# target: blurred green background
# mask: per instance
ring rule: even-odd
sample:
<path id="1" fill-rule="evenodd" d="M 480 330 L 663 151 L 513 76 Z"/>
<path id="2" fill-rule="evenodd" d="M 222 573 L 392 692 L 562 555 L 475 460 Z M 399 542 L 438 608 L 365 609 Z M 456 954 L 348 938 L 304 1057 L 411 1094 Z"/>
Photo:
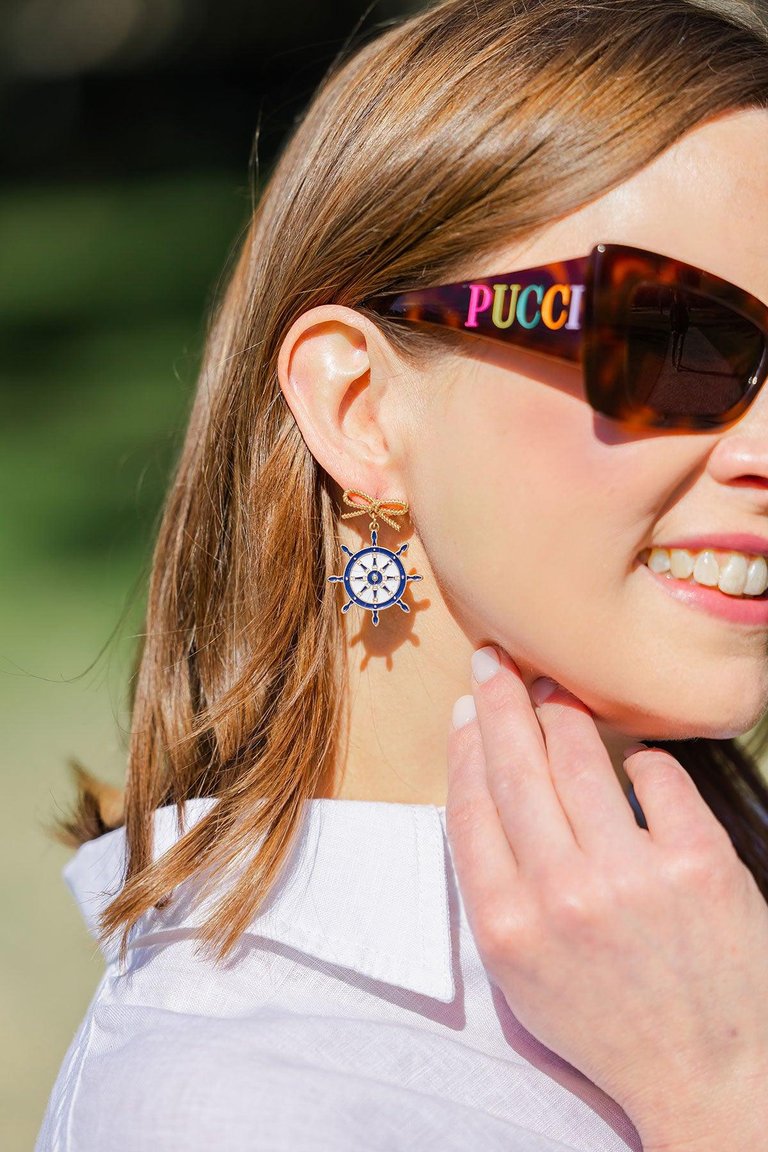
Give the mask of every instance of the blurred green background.
<path id="1" fill-rule="evenodd" d="M 7 0 L 0 9 L 0 153 L 4 164 L 0 197 L 0 488 L 4 498 L 0 529 L 0 706 L 4 799 L 0 816 L 2 898 L 0 1139 L 7 1152 L 31 1150 L 57 1071 L 104 968 L 60 872 L 72 853 L 46 836 L 45 823 L 70 806 L 73 790 L 66 761 L 70 755 L 116 785 L 123 781 L 129 724 L 128 683 L 143 612 L 149 558 L 165 487 L 185 430 L 211 295 L 249 217 L 250 166 L 257 130 L 260 181 L 266 180 L 275 152 L 328 66 L 347 41 L 359 42 L 419 3 L 293 2 L 290 14 L 254 0 L 145 0 Z"/>

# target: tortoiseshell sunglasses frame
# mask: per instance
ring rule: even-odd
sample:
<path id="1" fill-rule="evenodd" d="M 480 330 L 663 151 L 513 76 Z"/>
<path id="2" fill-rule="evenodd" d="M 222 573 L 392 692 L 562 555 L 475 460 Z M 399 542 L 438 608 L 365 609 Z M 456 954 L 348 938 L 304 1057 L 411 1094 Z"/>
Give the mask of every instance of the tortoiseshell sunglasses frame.
<path id="1" fill-rule="evenodd" d="M 361 303 L 376 313 L 389 318 L 446 327 L 512 345 L 549 358 L 582 365 L 586 398 L 593 409 L 634 429 L 659 428 L 693 431 L 725 426 L 739 418 L 749 406 L 768 375 L 768 306 L 745 290 L 708 271 L 652 251 L 622 244 L 599 243 L 585 256 L 473 280 L 408 291 L 370 296 Z M 740 398 L 721 414 L 660 413 L 651 406 L 641 404 L 627 394 L 625 370 L 626 346 L 624 322 L 635 287 L 646 282 L 684 289 L 711 298 L 752 323 L 763 334 L 763 352 Z M 530 318 L 530 292 L 534 292 L 538 319 Z M 559 295 L 559 313 L 555 318 L 555 298 Z M 546 308 L 549 322 L 540 323 Z M 511 307 L 506 298 L 509 287 Z"/>

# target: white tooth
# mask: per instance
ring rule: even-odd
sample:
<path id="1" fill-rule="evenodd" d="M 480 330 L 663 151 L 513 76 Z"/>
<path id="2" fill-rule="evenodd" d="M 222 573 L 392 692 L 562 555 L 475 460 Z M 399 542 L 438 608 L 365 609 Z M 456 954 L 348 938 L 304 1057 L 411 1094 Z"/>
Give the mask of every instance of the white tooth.
<path id="1" fill-rule="evenodd" d="M 699 553 L 696 559 L 693 572 L 693 576 L 698 583 L 708 586 L 717 586 L 720 574 L 717 560 L 713 551 L 706 550 Z"/>
<path id="2" fill-rule="evenodd" d="M 674 577 L 682 579 L 687 579 L 693 573 L 694 567 L 694 557 L 687 549 L 673 549 L 670 553 L 670 560 L 671 570 Z"/>
<path id="3" fill-rule="evenodd" d="M 668 549 L 658 548 L 652 548 L 647 564 L 654 572 L 662 573 L 668 571 L 670 567 L 670 555 Z"/>
<path id="4" fill-rule="evenodd" d="M 749 564 L 744 592 L 753 595 L 761 595 L 768 587 L 768 564 L 763 556 L 759 556 L 752 559 Z"/>
<path id="5" fill-rule="evenodd" d="M 718 584 L 719 589 L 726 594 L 739 596 L 743 594 L 747 578 L 747 561 L 746 556 L 732 552 L 720 568 Z"/>

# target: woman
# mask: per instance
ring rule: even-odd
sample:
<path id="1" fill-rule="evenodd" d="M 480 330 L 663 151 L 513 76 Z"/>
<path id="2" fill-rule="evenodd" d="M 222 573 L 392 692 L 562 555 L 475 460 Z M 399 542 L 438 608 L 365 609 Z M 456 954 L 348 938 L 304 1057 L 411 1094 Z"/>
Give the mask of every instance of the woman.
<path id="1" fill-rule="evenodd" d="M 768 393 L 764 389 L 768 332 L 768 39 L 756 20 L 680 1 L 445 0 L 362 45 L 326 78 L 271 174 L 212 324 L 188 431 L 159 532 L 137 676 L 124 810 L 108 818 L 104 789 L 84 774 L 77 812 L 60 829 L 79 849 L 64 873 L 107 957 L 107 969 L 54 1085 L 36 1149 L 495 1149 L 671 1152 L 763 1148 L 768 1057 L 768 791 L 741 737 L 754 728 L 761 754 L 768 687 Z M 674 372 L 660 300 L 670 284 L 687 296 L 686 372 Z M 542 677 L 564 686 L 544 700 Z M 624 759 L 638 738 L 655 744 Z"/>

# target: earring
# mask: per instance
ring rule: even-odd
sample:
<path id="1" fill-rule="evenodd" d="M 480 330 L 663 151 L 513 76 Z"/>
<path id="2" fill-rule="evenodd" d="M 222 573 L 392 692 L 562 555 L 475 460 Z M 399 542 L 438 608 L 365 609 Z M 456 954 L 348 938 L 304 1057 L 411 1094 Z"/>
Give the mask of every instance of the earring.
<path id="1" fill-rule="evenodd" d="M 355 489 L 343 491 L 343 500 L 356 511 L 342 514 L 342 520 L 370 511 L 371 545 L 354 553 L 342 543 L 341 550 L 349 556 L 343 575 L 328 576 L 328 582 L 342 582 L 350 599 L 341 608 L 345 614 L 354 603 L 373 613 L 373 625 L 378 625 L 380 611 L 397 604 L 403 612 L 410 612 L 410 608 L 401 599 L 408 582 L 423 579 L 422 575 L 407 575 L 399 557 L 407 551 L 408 543 L 404 543 L 396 553 L 378 545 L 377 516 L 399 531 L 401 527 L 382 510 L 386 507 L 392 515 L 401 515 L 408 512 L 408 502 L 377 500 Z M 360 496 L 366 503 L 362 506 L 347 497 Z"/>

